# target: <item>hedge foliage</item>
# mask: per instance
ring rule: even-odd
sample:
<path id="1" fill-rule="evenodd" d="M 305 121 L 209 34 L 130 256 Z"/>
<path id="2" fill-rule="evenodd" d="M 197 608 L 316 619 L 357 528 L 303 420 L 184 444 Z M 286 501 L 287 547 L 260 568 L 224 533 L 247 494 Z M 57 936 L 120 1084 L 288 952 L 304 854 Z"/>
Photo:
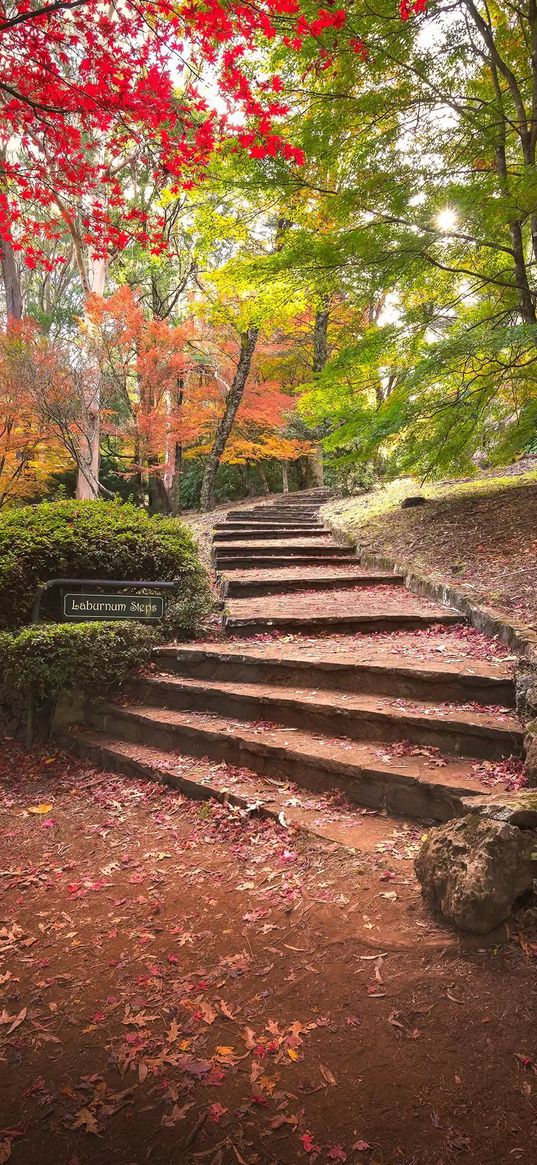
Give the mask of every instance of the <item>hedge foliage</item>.
<path id="1" fill-rule="evenodd" d="M 175 518 L 151 517 L 128 503 L 62 501 L 18 508 L 0 514 L 0 701 L 9 707 L 16 699 L 32 694 L 37 700 L 48 701 L 68 689 L 95 695 L 110 687 L 118 688 L 130 673 L 148 662 L 155 643 L 193 637 L 213 605 L 207 573 L 199 560 L 196 545 L 188 528 Z M 164 620 L 153 625 L 131 621 L 65 623 L 50 620 L 21 628 L 29 620 L 37 587 L 48 579 L 61 577 L 177 581 L 179 587 L 168 603 Z M 42 611 L 45 621 L 58 617 L 61 599 L 57 588 L 43 596 Z"/>
<path id="2" fill-rule="evenodd" d="M 14 696 L 26 696 L 30 693 L 39 699 L 52 699 L 65 690 L 74 689 L 90 694 L 99 694 L 113 684 L 114 688 L 122 683 L 131 671 L 148 663 L 157 635 L 154 627 L 134 622 L 61 624 L 44 624 L 24 629 L 17 634 L 0 631 L 0 698 L 10 703 Z"/>
<path id="3" fill-rule="evenodd" d="M 67 500 L 17 508 L 0 513 L 0 629 L 17 628 L 29 621 L 36 587 L 48 579 L 58 577 L 141 579 L 168 581 L 180 580 L 175 626 L 186 635 L 194 632 L 196 620 L 211 606 L 207 575 L 200 563 L 194 541 L 188 528 L 177 519 L 150 515 L 128 503 Z M 46 598 L 51 612 L 58 595 Z M 184 625 L 180 620 L 184 608 Z"/>

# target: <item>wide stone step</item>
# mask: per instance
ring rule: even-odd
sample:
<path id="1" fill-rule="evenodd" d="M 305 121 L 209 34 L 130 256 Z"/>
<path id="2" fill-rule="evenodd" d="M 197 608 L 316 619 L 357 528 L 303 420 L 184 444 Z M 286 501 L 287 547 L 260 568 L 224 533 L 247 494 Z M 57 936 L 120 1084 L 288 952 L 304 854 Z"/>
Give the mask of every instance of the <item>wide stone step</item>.
<path id="1" fill-rule="evenodd" d="M 261 540 L 304 539 L 326 539 L 328 532 L 321 526 L 308 528 L 287 526 L 279 528 L 274 526 L 258 526 L 252 527 L 242 526 L 236 530 L 222 527 L 215 528 L 213 542 L 215 549 L 223 542 L 231 541 L 235 542 L 249 540 L 257 541 Z"/>
<path id="2" fill-rule="evenodd" d="M 318 506 L 305 506 L 293 508 L 289 505 L 279 510 L 272 506 L 260 506 L 255 509 L 228 510 L 226 521 L 232 520 L 238 522 L 287 522 L 304 520 L 306 522 L 317 521 L 319 510 Z"/>
<path id="3" fill-rule="evenodd" d="M 451 625 L 464 621 L 464 617 L 458 612 L 451 612 L 443 608 L 424 612 L 416 610 L 385 611 L 380 602 L 377 610 L 370 609 L 366 612 L 343 611 L 339 614 L 308 613 L 306 609 L 303 614 L 268 613 L 265 619 L 261 615 L 232 613 L 224 615 L 224 629 L 227 634 L 245 637 L 272 631 L 307 631 L 311 633 L 328 631 L 346 633 L 352 632 L 371 633 L 408 629 L 415 630 L 431 627 L 436 624 Z M 240 606 L 240 601 L 236 601 L 236 606 Z"/>
<path id="4" fill-rule="evenodd" d="M 271 556 L 282 556 L 291 557 L 312 555 L 318 557 L 327 557 L 352 558 L 356 555 L 353 547 L 341 546 L 335 542 L 317 540 L 310 542 L 287 539 L 262 540 L 258 539 L 249 542 L 235 541 L 213 544 L 216 556 L 220 559 L 227 557 L 240 557 L 249 556 L 253 558 Z"/>
<path id="5" fill-rule="evenodd" d="M 179 752 L 247 767 L 262 775 L 286 779 L 319 791 L 341 789 L 356 804 L 422 820 L 444 821 L 461 812 L 461 797 L 483 794 L 483 787 L 473 772 L 471 759 L 448 758 L 441 768 L 436 755 L 426 756 L 419 752 L 398 756 L 376 742 L 356 742 L 345 738 L 327 740 L 315 734 L 286 727 L 254 726 L 214 716 L 139 706 L 125 707 L 102 705 L 88 709 L 88 722 L 107 736 L 171 752 Z"/>
<path id="6" fill-rule="evenodd" d="M 266 570 L 277 569 L 293 566 L 337 566 L 346 565 L 349 560 L 349 555 L 339 553 L 339 548 L 331 554 L 318 554 L 312 544 L 311 550 L 294 555 L 282 554 L 265 555 L 260 558 L 254 557 L 249 553 L 237 555 L 219 557 L 215 563 L 217 573 L 246 569 Z M 360 564 L 355 559 L 357 567 Z"/>
<path id="7" fill-rule="evenodd" d="M 285 519 L 277 520 L 270 516 L 258 520 L 253 518 L 249 519 L 228 518 L 215 524 L 213 528 L 215 532 L 222 530 L 235 530 L 239 533 L 241 529 L 256 530 L 273 529 L 277 532 L 284 528 L 291 527 L 295 530 L 301 530 L 322 529 L 327 532 L 326 528 L 323 523 L 316 518 L 295 518 L 286 515 Z"/>
<path id="8" fill-rule="evenodd" d="M 494 712 L 461 710 L 449 705 L 413 702 L 364 694 L 354 695 L 327 690 L 321 693 L 305 689 L 284 690 L 266 685 L 188 679 L 158 676 L 132 685 L 135 697 L 143 702 L 181 710 L 190 709 L 238 719 L 259 720 L 322 733 L 327 736 L 344 736 L 356 740 L 376 740 L 384 742 L 406 740 L 452 753 L 492 760 L 498 760 L 522 752 L 523 733 L 518 722 L 506 709 Z"/>
<path id="9" fill-rule="evenodd" d="M 221 522 L 214 527 L 214 535 L 225 534 L 235 534 L 238 543 L 243 530 L 256 534 L 258 538 L 269 532 L 277 537 L 282 530 L 291 530 L 298 534 L 308 534 L 312 532 L 322 531 L 325 537 L 330 537 L 330 530 L 327 530 L 321 522 Z"/>
<path id="10" fill-rule="evenodd" d="M 348 654 L 322 652 L 322 640 L 316 657 L 303 653 L 294 645 L 266 644 L 253 646 L 209 643 L 190 646 L 167 646 L 154 648 L 153 659 L 164 671 L 199 679 L 265 684 L 400 697 L 423 700 L 496 704 L 511 708 L 515 705 L 514 685 L 508 667 L 475 660 L 460 661 L 456 663 L 404 660 L 395 655 L 375 653 L 375 658 L 358 659 L 356 649 Z"/>
<path id="11" fill-rule="evenodd" d="M 352 806 L 339 804 L 336 814 L 330 799 L 313 796 L 309 790 L 298 790 L 295 784 L 285 780 L 268 779 L 243 767 L 239 770 L 198 758 L 194 763 L 189 756 L 178 757 L 163 750 L 107 736 L 95 730 L 84 729 L 71 733 L 64 743 L 73 752 L 107 771 L 115 771 L 130 777 L 149 780 L 178 789 L 192 799 L 206 800 L 214 798 L 225 804 L 238 807 L 275 820 L 333 843 L 378 855 L 377 845 L 392 837 L 413 839 L 415 824 L 382 813 L 367 818 L 367 831 L 363 827 L 364 819 Z"/>
<path id="12" fill-rule="evenodd" d="M 365 574 L 360 572 L 359 563 L 356 572 L 313 575 L 302 574 L 298 576 L 287 571 L 287 577 L 275 576 L 264 578 L 255 577 L 223 578 L 222 593 L 229 598 L 260 597 L 264 595 L 344 589 L 377 584 L 404 585 L 404 579 L 400 576 L 376 573 Z"/>

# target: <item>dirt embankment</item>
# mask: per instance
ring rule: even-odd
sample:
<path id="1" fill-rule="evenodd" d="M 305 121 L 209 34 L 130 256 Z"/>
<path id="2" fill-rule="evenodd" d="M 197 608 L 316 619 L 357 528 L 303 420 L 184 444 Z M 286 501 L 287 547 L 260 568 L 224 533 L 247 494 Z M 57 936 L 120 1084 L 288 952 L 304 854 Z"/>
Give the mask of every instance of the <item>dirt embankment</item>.
<path id="1" fill-rule="evenodd" d="M 394 483 L 363 496 L 334 502 L 324 508 L 323 514 L 333 528 L 350 537 L 363 548 L 394 559 L 420 573 L 452 584 L 473 600 L 495 608 L 537 630 L 537 472 L 533 470 L 519 475 L 483 478 L 473 482 L 446 482 L 421 490 L 413 483 Z M 415 508 L 401 509 L 402 497 L 422 492 L 428 503 Z"/>

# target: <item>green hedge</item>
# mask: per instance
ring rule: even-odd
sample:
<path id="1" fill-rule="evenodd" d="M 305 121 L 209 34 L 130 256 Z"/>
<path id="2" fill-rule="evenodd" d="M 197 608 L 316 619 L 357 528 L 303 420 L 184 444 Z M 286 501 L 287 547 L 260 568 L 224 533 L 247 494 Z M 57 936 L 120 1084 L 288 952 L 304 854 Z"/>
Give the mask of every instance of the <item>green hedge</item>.
<path id="1" fill-rule="evenodd" d="M 106 623 L 50 624 L 27 628 L 16 634 L 0 631 L 0 698 L 9 703 L 17 696 L 26 696 L 31 693 L 39 699 L 52 699 L 64 690 L 76 689 L 86 693 L 99 693 L 111 685 L 118 686 L 125 680 L 131 671 L 149 662 L 151 651 L 157 639 L 157 633 L 153 627 L 133 622 Z"/>
<path id="2" fill-rule="evenodd" d="M 194 541 L 188 528 L 177 519 L 158 516 L 151 517 L 133 505 L 95 501 L 73 501 L 69 500 L 22 507 L 0 513 L 0 629 L 13 629 L 29 621 L 35 589 L 41 583 L 53 577 L 124 578 L 172 581 L 179 578 L 181 584 L 173 622 L 176 636 L 192 634 L 200 618 L 210 607 L 210 594 L 207 575 L 200 563 Z M 45 600 L 44 614 L 54 614 L 57 595 Z"/>

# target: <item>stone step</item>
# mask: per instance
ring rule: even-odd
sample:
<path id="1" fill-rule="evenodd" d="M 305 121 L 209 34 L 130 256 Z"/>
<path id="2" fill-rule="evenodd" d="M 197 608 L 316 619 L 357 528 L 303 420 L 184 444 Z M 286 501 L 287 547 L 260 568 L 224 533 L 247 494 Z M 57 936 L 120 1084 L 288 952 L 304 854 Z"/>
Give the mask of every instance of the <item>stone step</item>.
<path id="1" fill-rule="evenodd" d="M 491 760 L 499 760 L 522 752 L 523 735 L 519 722 L 507 711 L 463 711 L 448 705 L 403 701 L 366 694 L 356 695 L 326 690 L 321 693 L 307 689 L 282 689 L 268 685 L 157 676 L 135 682 L 130 688 L 136 702 L 181 710 L 201 711 L 238 720 L 262 721 L 321 733 L 325 736 L 343 736 L 356 740 L 391 742 L 405 740 L 451 753 Z"/>
<path id="2" fill-rule="evenodd" d="M 319 791 L 341 789 L 354 803 L 417 819 L 444 821 L 461 812 L 461 797 L 483 794 L 483 787 L 472 771 L 472 761 L 464 758 L 448 758 L 442 767 L 438 767 L 438 759 L 420 753 L 398 756 L 377 742 L 355 742 L 344 738 L 327 740 L 315 734 L 286 727 L 263 726 L 258 728 L 218 717 L 142 706 L 121 707 L 111 704 L 90 706 L 87 715 L 89 725 L 109 737 L 171 752 L 176 751 L 248 768 L 261 775 L 282 778 Z"/>
<path id="3" fill-rule="evenodd" d="M 278 522 L 272 519 L 267 519 L 262 521 L 250 520 L 232 520 L 218 523 L 214 528 L 214 533 L 227 532 L 235 532 L 239 534 L 242 530 L 246 530 L 260 533 L 267 530 L 272 530 L 278 535 L 282 529 L 290 529 L 295 533 L 323 530 L 325 536 L 331 536 L 331 532 L 321 522 L 314 520 L 294 519 L 290 518 L 285 521 Z"/>
<path id="4" fill-rule="evenodd" d="M 216 569 L 218 573 L 246 569 L 269 570 L 273 568 L 278 569 L 293 566 L 328 566 L 332 564 L 336 566 L 351 564 L 347 555 L 343 555 L 335 551 L 332 555 L 324 554 L 320 556 L 312 545 L 311 550 L 294 555 L 282 554 L 268 555 L 258 559 L 246 554 L 219 557 L 216 561 Z M 358 561 L 354 560 L 358 566 Z"/>
<path id="5" fill-rule="evenodd" d="M 365 574 L 360 572 L 358 563 L 356 573 L 323 574 L 316 576 L 289 574 L 287 578 L 272 576 L 265 578 L 253 577 L 223 578 L 222 593 L 229 598 L 256 597 L 271 594 L 276 594 L 344 589 L 377 584 L 404 585 L 404 577 L 386 574 L 374 573 Z"/>
<path id="6" fill-rule="evenodd" d="M 211 643 L 180 646 L 156 647 L 153 652 L 153 658 L 159 668 L 191 678 L 275 685 L 377 695 L 387 695 L 421 700 L 471 702 L 500 705 L 512 708 L 515 701 L 514 684 L 508 667 L 475 660 L 465 660 L 455 663 L 403 660 L 396 655 L 376 652 L 374 658 L 358 659 L 356 650 L 346 653 L 323 652 L 321 640 L 316 658 L 301 651 L 297 645 L 266 644 L 253 646 Z"/>
<path id="7" fill-rule="evenodd" d="M 70 734 L 65 743 L 67 748 L 107 771 L 115 771 L 130 777 L 149 780 L 178 789 L 191 799 L 207 800 L 213 798 L 221 802 L 276 821 L 342 846 L 378 855 L 377 846 L 388 838 L 416 840 L 416 824 L 383 814 L 367 816 L 367 830 L 363 828 L 365 818 L 351 805 L 339 804 L 335 814 L 331 798 L 313 797 L 309 790 L 299 790 L 293 783 L 283 780 L 267 779 L 243 767 L 239 770 L 206 760 L 174 756 L 166 751 L 108 737 L 101 733 L 87 729 Z"/>
<path id="8" fill-rule="evenodd" d="M 341 546 L 335 542 L 317 540 L 313 543 L 282 539 L 263 541 L 258 539 L 251 542 L 232 541 L 220 544 L 214 543 L 214 550 L 219 560 L 228 557 L 244 557 L 249 555 L 253 558 L 271 556 L 284 556 L 294 558 L 298 555 L 303 556 L 350 558 L 355 557 L 355 551 L 353 547 Z"/>
<path id="9" fill-rule="evenodd" d="M 307 508 L 295 508 L 287 507 L 283 509 L 276 509 L 272 507 L 260 507 L 255 509 L 228 511 L 226 520 L 249 521 L 283 521 L 300 520 L 311 521 L 318 520 L 319 512 L 319 508 L 315 506 Z"/>
<path id="10" fill-rule="evenodd" d="M 306 610 L 303 614 L 267 613 L 266 617 L 253 614 L 239 614 L 236 608 L 241 605 L 239 600 L 234 603 L 235 610 L 224 616 L 224 629 L 227 634 L 246 637 L 272 631 L 306 631 L 310 633 L 329 631 L 336 633 L 366 633 L 392 631 L 405 629 L 418 630 L 439 624 L 448 625 L 464 622 L 464 616 L 457 612 L 441 608 L 421 612 L 417 610 L 385 611 L 380 600 L 378 610 L 370 609 L 366 612 L 343 611 L 339 614 L 308 614 Z"/>
<path id="11" fill-rule="evenodd" d="M 281 527 L 260 525 L 253 527 L 242 526 L 239 528 L 233 529 L 221 527 L 215 528 L 213 538 L 213 544 L 216 549 L 222 542 L 231 541 L 259 540 L 304 539 L 327 539 L 328 532 L 322 526 L 307 528 L 297 528 L 289 526 Z"/>

